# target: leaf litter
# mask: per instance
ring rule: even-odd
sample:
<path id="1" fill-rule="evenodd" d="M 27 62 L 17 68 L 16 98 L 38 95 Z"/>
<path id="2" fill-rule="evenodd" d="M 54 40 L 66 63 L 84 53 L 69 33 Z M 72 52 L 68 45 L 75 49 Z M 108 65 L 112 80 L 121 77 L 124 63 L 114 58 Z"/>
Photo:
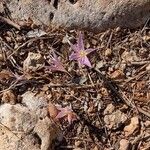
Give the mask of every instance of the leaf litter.
<path id="1" fill-rule="evenodd" d="M 150 121 L 150 74 L 149 70 L 150 60 L 150 28 L 148 26 L 143 29 L 132 30 L 124 29 L 116 29 L 96 34 L 85 31 L 77 31 L 75 30 L 67 31 L 63 29 L 53 29 L 46 27 L 36 27 L 36 29 L 28 28 L 28 30 L 24 29 L 19 31 L 14 28 L 1 30 L 0 41 L 0 55 L 2 59 L 0 59 L 0 89 L 1 103 L 22 103 L 19 98 L 28 91 L 40 93 L 50 101 L 47 107 L 49 114 L 48 116 L 56 122 L 62 129 L 65 142 L 59 143 L 55 149 L 85 149 L 89 150 L 94 149 L 121 149 L 122 146 L 133 149 L 140 148 L 138 149 L 147 148 L 150 140 L 149 126 L 143 125 Z M 35 57 L 26 61 L 30 54 L 35 54 L 41 57 Z M 80 54 L 81 50 L 85 52 L 90 48 L 90 52 Z M 111 111 L 107 108 L 112 105 L 114 109 Z M 137 118 L 137 123 L 132 119 Z M 80 57 L 84 55 L 84 60 Z M 77 60 L 77 62 L 69 60 Z M 106 111 L 110 112 L 107 115 Z M 142 141 L 146 138 L 145 142 Z M 82 37 L 84 34 L 84 40 Z"/>

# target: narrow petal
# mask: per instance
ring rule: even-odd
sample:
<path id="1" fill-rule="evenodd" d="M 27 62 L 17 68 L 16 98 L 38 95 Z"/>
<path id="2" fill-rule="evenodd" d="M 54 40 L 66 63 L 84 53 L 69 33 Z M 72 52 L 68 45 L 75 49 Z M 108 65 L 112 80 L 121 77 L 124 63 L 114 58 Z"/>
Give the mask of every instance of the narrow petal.
<path id="1" fill-rule="evenodd" d="M 89 66 L 87 67 L 92 67 L 90 62 L 88 58 L 88 57 L 85 56 L 83 62 L 84 60 L 84 65 Z"/>
<path id="2" fill-rule="evenodd" d="M 88 54 L 96 50 L 96 49 L 89 48 L 89 49 L 84 50 L 88 53 L 86 54 Z"/>
<path id="3" fill-rule="evenodd" d="M 79 51 L 80 50 L 84 50 L 84 49 L 83 36 L 81 32 L 80 31 L 78 40 L 77 42 Z"/>
<path id="4" fill-rule="evenodd" d="M 78 59 L 79 66 L 80 64 L 81 66 L 85 65 L 84 61 L 85 62 L 84 58 L 85 59 L 83 56 L 82 58 Z"/>
<path id="5" fill-rule="evenodd" d="M 73 121 L 73 115 L 71 113 L 67 115 L 69 116 L 67 118 L 70 125 Z"/>
<path id="6" fill-rule="evenodd" d="M 58 60 L 58 59 L 57 55 L 53 52 L 53 57 L 52 55 L 53 60 Z"/>
<path id="7" fill-rule="evenodd" d="M 56 115 L 56 119 L 62 118 L 66 116 L 66 113 L 62 112 L 59 112 L 57 116 Z"/>
<path id="8" fill-rule="evenodd" d="M 69 56 L 69 60 L 77 60 L 78 58 L 78 53 L 74 53 L 74 52 Z"/>

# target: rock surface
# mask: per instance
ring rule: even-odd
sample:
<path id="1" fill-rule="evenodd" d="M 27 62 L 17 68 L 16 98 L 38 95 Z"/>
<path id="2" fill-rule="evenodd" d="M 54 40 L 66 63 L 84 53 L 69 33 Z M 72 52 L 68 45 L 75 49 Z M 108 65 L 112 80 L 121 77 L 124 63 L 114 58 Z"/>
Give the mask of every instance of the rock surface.
<path id="1" fill-rule="evenodd" d="M 35 22 L 42 23 L 49 25 L 50 23 L 56 26 L 60 26 L 73 29 L 75 28 L 86 29 L 99 32 L 110 28 L 119 27 L 117 26 L 124 27 L 135 28 L 140 26 L 144 24 L 150 15 L 150 1 L 148 0 L 91 0 L 60 0 L 62 1 L 54 0 L 49 1 L 47 0 L 18 0 L 20 1 L 13 0 L 9 1 L 7 0 L 7 5 L 10 11 L 13 18 L 19 19 L 23 19 L 32 18 Z"/>
<path id="2" fill-rule="evenodd" d="M 46 108 L 44 109 L 46 101 L 39 96 L 36 97 L 36 95 L 32 93 L 28 92 L 24 94 L 24 95 L 22 104 L 11 105 L 6 103 L 1 105 L 0 108 L 0 150 L 32 150 L 52 150 L 54 145 L 52 142 L 56 139 L 60 140 L 62 139 L 62 135 L 58 126 L 47 117 L 45 112 Z M 33 104 L 33 106 L 30 105 Z M 32 108 L 35 107 L 35 109 Z M 40 107 L 42 106 L 43 108 Z"/>
<path id="3" fill-rule="evenodd" d="M 120 145 L 119 150 L 128 150 L 129 148 L 129 144 L 130 144 L 128 140 L 124 139 L 121 139 L 120 141 Z"/>
<path id="4" fill-rule="evenodd" d="M 126 119 L 127 121 L 127 116 L 122 112 L 119 110 L 117 110 L 112 112 L 109 114 L 108 112 L 108 114 L 104 116 L 104 121 L 107 128 L 112 129 L 116 129 L 120 127 L 124 122 L 125 124 Z M 108 110 L 108 108 L 105 108 L 107 109 L 103 112 L 107 112 L 105 111 Z M 109 105 L 108 107 L 110 107 Z"/>
<path id="5" fill-rule="evenodd" d="M 136 115 L 135 117 L 131 118 L 131 123 L 129 125 L 125 126 L 124 130 L 125 134 L 125 136 L 130 136 L 131 135 L 139 129 L 140 125 L 139 119 Z"/>
<path id="6" fill-rule="evenodd" d="M 44 60 L 41 54 L 39 53 L 35 53 L 29 52 L 27 58 L 24 60 L 23 67 L 24 72 L 32 72 L 33 71 L 34 72 L 44 67 Z"/>

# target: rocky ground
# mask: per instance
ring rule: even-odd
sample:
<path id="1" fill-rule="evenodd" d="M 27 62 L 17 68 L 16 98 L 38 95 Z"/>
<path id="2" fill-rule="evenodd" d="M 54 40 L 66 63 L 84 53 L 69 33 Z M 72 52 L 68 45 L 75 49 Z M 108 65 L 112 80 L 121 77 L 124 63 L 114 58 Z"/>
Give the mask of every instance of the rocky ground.
<path id="1" fill-rule="evenodd" d="M 0 110 L 1 132 L 0 134 L 1 138 L 1 149 L 17 149 L 16 141 L 20 150 L 25 149 L 49 149 L 51 145 L 57 149 L 69 149 L 80 150 L 84 149 L 91 150 L 89 149 L 99 150 L 103 149 L 126 150 L 130 149 L 135 150 L 148 150 L 150 147 L 150 93 L 150 29 L 148 23 L 142 28 L 136 30 L 122 29 L 118 28 L 98 34 L 94 34 L 86 31 L 81 31 L 84 36 L 83 40 L 85 48 L 92 48 L 96 49 L 88 57 L 93 67 L 85 66 L 81 67 L 76 60 L 70 61 L 68 57 L 72 54 L 72 49 L 69 43 L 75 44 L 78 41 L 79 31 L 74 30 L 66 31 L 62 29 L 53 29 L 42 26 L 38 27 L 28 22 L 24 28 L 19 30 L 7 25 L 1 25 L 0 34 L 0 91 L 1 103 Z M 65 111 L 65 115 L 59 118 L 56 117 L 60 111 L 58 104 L 65 109 L 69 107 L 68 114 Z M 54 52 L 57 57 L 57 62 L 61 63 L 63 69 L 54 65 L 52 61 L 54 57 Z M 69 125 L 67 118 L 70 114 L 71 123 Z"/>
<path id="2" fill-rule="evenodd" d="M 20 22 L 15 22 L 5 17 L 0 17 L 1 22 L 0 29 L 0 146 L 0 150 L 52 150 L 50 149 L 63 150 L 69 149 L 76 150 L 134 150 L 146 150 L 150 149 L 150 25 L 148 21 L 143 27 L 134 30 L 117 28 L 96 34 L 87 31 L 56 29 L 42 25 L 38 26 L 30 19 Z M 95 49 L 87 56 L 92 66 L 86 61 L 85 65 L 80 66 L 81 60 L 70 60 L 74 47 L 81 45 L 83 40 L 85 49 Z M 79 57 L 85 56 L 83 51 Z M 78 39 L 83 34 L 83 39 Z M 79 52 L 78 48 L 75 53 Z"/>

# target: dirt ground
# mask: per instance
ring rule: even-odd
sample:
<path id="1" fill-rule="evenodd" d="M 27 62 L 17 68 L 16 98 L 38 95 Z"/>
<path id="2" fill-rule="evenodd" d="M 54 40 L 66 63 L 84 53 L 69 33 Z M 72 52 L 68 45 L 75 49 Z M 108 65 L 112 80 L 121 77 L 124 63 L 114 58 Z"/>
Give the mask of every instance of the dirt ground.
<path id="1" fill-rule="evenodd" d="M 79 31 L 75 30 L 67 31 L 63 29 L 53 29 L 49 27 L 35 25 L 30 22 L 21 22 L 19 26 L 16 24 L 8 23 L 0 25 L 0 92 L 1 104 L 6 103 L 10 103 L 14 105 L 21 102 L 21 95 L 28 91 L 45 94 L 50 99 L 51 103 L 55 105 L 60 104 L 62 107 L 71 106 L 73 111 L 76 115 L 76 120 L 70 124 L 62 118 L 58 122 L 63 133 L 64 138 L 62 142 L 56 145 L 56 149 L 61 150 L 67 149 L 78 150 L 126 150 L 146 150 L 150 149 L 150 27 L 148 21 L 144 27 L 136 30 L 123 29 L 117 28 L 113 30 L 108 30 L 100 34 L 96 34 L 85 31 L 81 31 L 84 36 L 84 44 L 85 48 L 95 48 L 96 50 L 89 54 L 88 57 L 92 65 L 92 68 L 85 66 L 79 67 L 78 62 L 74 60 L 70 62 L 69 57 L 72 52 L 69 42 L 73 44 L 77 42 Z M 65 71 L 60 70 L 58 71 L 47 70 L 50 65 L 51 56 L 54 52 L 64 67 Z M 42 59 L 32 61 L 30 65 L 24 63 L 30 52 L 39 54 Z M 9 90 L 11 100 L 4 97 Z M 37 62 L 40 65 L 37 67 Z M 12 98 L 14 95 L 16 99 Z"/>

